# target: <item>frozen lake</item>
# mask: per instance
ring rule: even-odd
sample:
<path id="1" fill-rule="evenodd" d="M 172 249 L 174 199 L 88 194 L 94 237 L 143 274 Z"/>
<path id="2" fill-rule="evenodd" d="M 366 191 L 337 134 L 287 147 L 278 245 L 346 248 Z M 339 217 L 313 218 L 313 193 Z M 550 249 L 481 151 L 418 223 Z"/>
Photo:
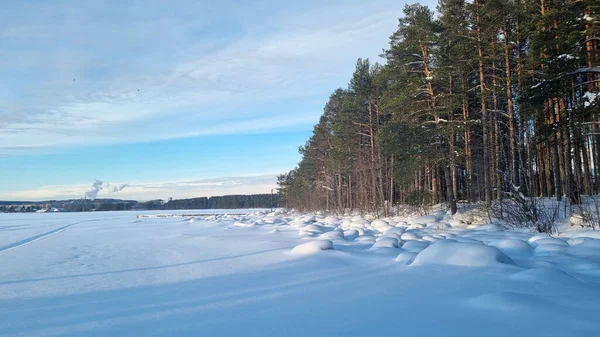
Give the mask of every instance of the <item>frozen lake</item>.
<path id="1" fill-rule="evenodd" d="M 324 218 L 294 215 L 266 215 L 266 211 L 254 210 L 247 215 L 225 215 L 239 210 L 16 214 L 0 214 L 0 336 L 441 336 L 598 336 L 600 330 L 600 234 L 589 231 L 572 231 L 555 238 L 536 236 L 524 231 L 504 231 L 492 226 L 465 226 L 455 221 L 448 224 L 442 215 L 412 219 L 392 218 L 373 222 L 360 218 Z M 143 214 L 184 214 L 206 212 L 216 215 L 194 217 L 136 218 Z"/>

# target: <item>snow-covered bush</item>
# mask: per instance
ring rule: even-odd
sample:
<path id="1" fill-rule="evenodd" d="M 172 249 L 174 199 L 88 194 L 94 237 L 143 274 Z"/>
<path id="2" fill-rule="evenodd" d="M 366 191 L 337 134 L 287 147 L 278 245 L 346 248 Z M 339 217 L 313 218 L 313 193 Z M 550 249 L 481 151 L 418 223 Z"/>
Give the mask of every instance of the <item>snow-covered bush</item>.
<path id="1" fill-rule="evenodd" d="M 501 220 L 510 227 L 519 228 L 530 228 L 542 233 L 552 233 L 556 232 L 557 221 L 559 217 L 560 203 L 551 200 L 534 197 L 526 197 L 519 191 L 517 187 L 513 186 L 513 198 L 505 199 L 496 202 L 492 207 L 492 213 L 494 217 Z"/>

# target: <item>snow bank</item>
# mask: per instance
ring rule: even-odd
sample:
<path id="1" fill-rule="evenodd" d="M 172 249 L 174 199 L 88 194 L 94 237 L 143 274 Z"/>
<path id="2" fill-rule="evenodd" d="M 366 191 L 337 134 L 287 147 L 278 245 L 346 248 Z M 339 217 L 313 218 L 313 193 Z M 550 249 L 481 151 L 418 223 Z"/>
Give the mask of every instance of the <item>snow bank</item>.
<path id="1" fill-rule="evenodd" d="M 297 246 L 292 249 L 291 254 L 312 254 L 317 253 L 324 250 L 329 250 L 333 249 L 333 245 L 332 241 L 328 240 L 314 240 L 316 241 L 311 241 Z"/>
<path id="2" fill-rule="evenodd" d="M 471 266 L 487 266 L 499 263 L 510 264 L 514 263 L 509 257 L 496 248 L 481 244 L 452 242 L 447 240 L 437 242 L 425 249 L 417 255 L 414 261 L 411 265 L 417 266 L 437 264 L 446 265 Z"/>

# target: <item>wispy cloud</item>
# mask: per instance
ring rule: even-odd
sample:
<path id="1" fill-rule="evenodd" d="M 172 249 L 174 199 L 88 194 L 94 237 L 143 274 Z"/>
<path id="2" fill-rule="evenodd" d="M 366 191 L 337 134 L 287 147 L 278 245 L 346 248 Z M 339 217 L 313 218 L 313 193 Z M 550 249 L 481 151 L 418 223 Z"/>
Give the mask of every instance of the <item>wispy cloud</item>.
<path id="1" fill-rule="evenodd" d="M 190 0 L 188 11 L 165 12 L 163 7 L 151 1 L 145 7 L 124 1 L 101 4 L 93 2 L 78 2 L 61 6 L 41 4 L 33 10 L 28 4 L 16 9 L 25 17 L 17 23 L 12 19 L 0 25 L 0 56 L 4 61 L 0 72 L 17 75 L 10 87 L 2 85 L 7 104 L 0 105 L 0 154 L 11 154 L 64 146 L 145 141 L 160 139 L 229 133 L 252 132 L 269 129 L 313 124 L 321 111 L 309 102 L 321 101 L 337 86 L 343 86 L 351 71 L 355 59 L 360 56 L 376 56 L 387 42 L 387 37 L 395 27 L 398 13 L 389 10 L 393 1 L 339 2 L 316 9 L 301 9 L 292 14 L 279 8 L 269 12 L 269 3 L 257 2 L 254 8 L 243 5 L 229 17 L 218 17 L 219 8 L 210 10 Z M 261 16 L 250 17 L 243 12 L 249 10 L 264 11 Z M 64 16 L 55 20 L 47 13 Z"/>
<path id="2" fill-rule="evenodd" d="M 52 185 L 28 190 L 0 192 L 0 200 L 15 200 L 30 201 L 64 199 L 95 198 L 112 198 L 142 200 L 177 198 L 186 198 L 235 194 L 270 193 L 271 189 L 276 187 L 276 174 L 271 174 L 246 176 L 188 180 L 168 182 L 136 183 L 116 183 L 108 184 L 98 180 L 93 183 L 91 190 L 89 184 L 60 185 Z"/>

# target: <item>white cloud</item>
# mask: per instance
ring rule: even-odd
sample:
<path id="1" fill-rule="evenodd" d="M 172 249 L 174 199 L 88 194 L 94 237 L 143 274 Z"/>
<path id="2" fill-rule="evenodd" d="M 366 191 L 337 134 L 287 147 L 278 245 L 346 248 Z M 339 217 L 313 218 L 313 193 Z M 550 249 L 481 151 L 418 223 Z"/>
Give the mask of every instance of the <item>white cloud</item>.
<path id="1" fill-rule="evenodd" d="M 275 128 L 314 124 L 321 112 L 320 106 L 311 112 L 295 106 L 326 98 L 337 86 L 345 86 L 357 57 L 376 56 L 387 43 L 387 38 L 395 29 L 398 13 L 389 10 L 389 3 L 374 2 L 351 5 L 331 6 L 315 11 L 282 16 L 265 17 L 262 25 L 244 23 L 242 34 L 220 41 L 190 38 L 190 31 L 204 27 L 183 21 L 159 19 L 149 22 L 124 20 L 112 27 L 93 20 L 83 25 L 97 7 L 91 5 L 78 11 L 64 23 L 45 26 L 42 17 L 38 23 L 13 28 L 4 34 L 6 38 L 21 38 L 26 41 L 39 39 L 54 42 L 65 36 L 67 48 L 54 48 L 24 55 L 18 50 L 0 52 L 0 56 L 9 57 L 8 67 L 43 67 L 44 73 L 36 81 L 16 86 L 15 96 L 31 96 L 33 101 L 17 100 L 0 108 L 0 154 L 10 154 L 63 146 L 146 141 L 160 139 L 227 133 L 254 132 Z M 261 25 L 279 28 L 265 32 Z M 99 50 L 97 56 L 88 48 Z M 17 119 L 12 117 L 19 110 Z"/>
<path id="2" fill-rule="evenodd" d="M 168 182 L 138 183 L 112 183 L 106 188 L 101 188 L 101 181 L 96 181 L 93 187 L 94 197 L 103 198 L 134 199 L 142 201 L 156 199 L 167 199 L 172 196 L 174 199 L 235 194 L 270 193 L 271 189 L 276 187 L 276 174 L 271 174 L 260 175 L 187 180 Z M 43 200 L 76 199 L 82 198 L 90 193 L 90 184 L 74 184 L 72 185 L 52 185 L 28 190 L 0 192 L 0 200 L 38 201 Z M 122 191 L 113 190 L 118 186 Z"/>

